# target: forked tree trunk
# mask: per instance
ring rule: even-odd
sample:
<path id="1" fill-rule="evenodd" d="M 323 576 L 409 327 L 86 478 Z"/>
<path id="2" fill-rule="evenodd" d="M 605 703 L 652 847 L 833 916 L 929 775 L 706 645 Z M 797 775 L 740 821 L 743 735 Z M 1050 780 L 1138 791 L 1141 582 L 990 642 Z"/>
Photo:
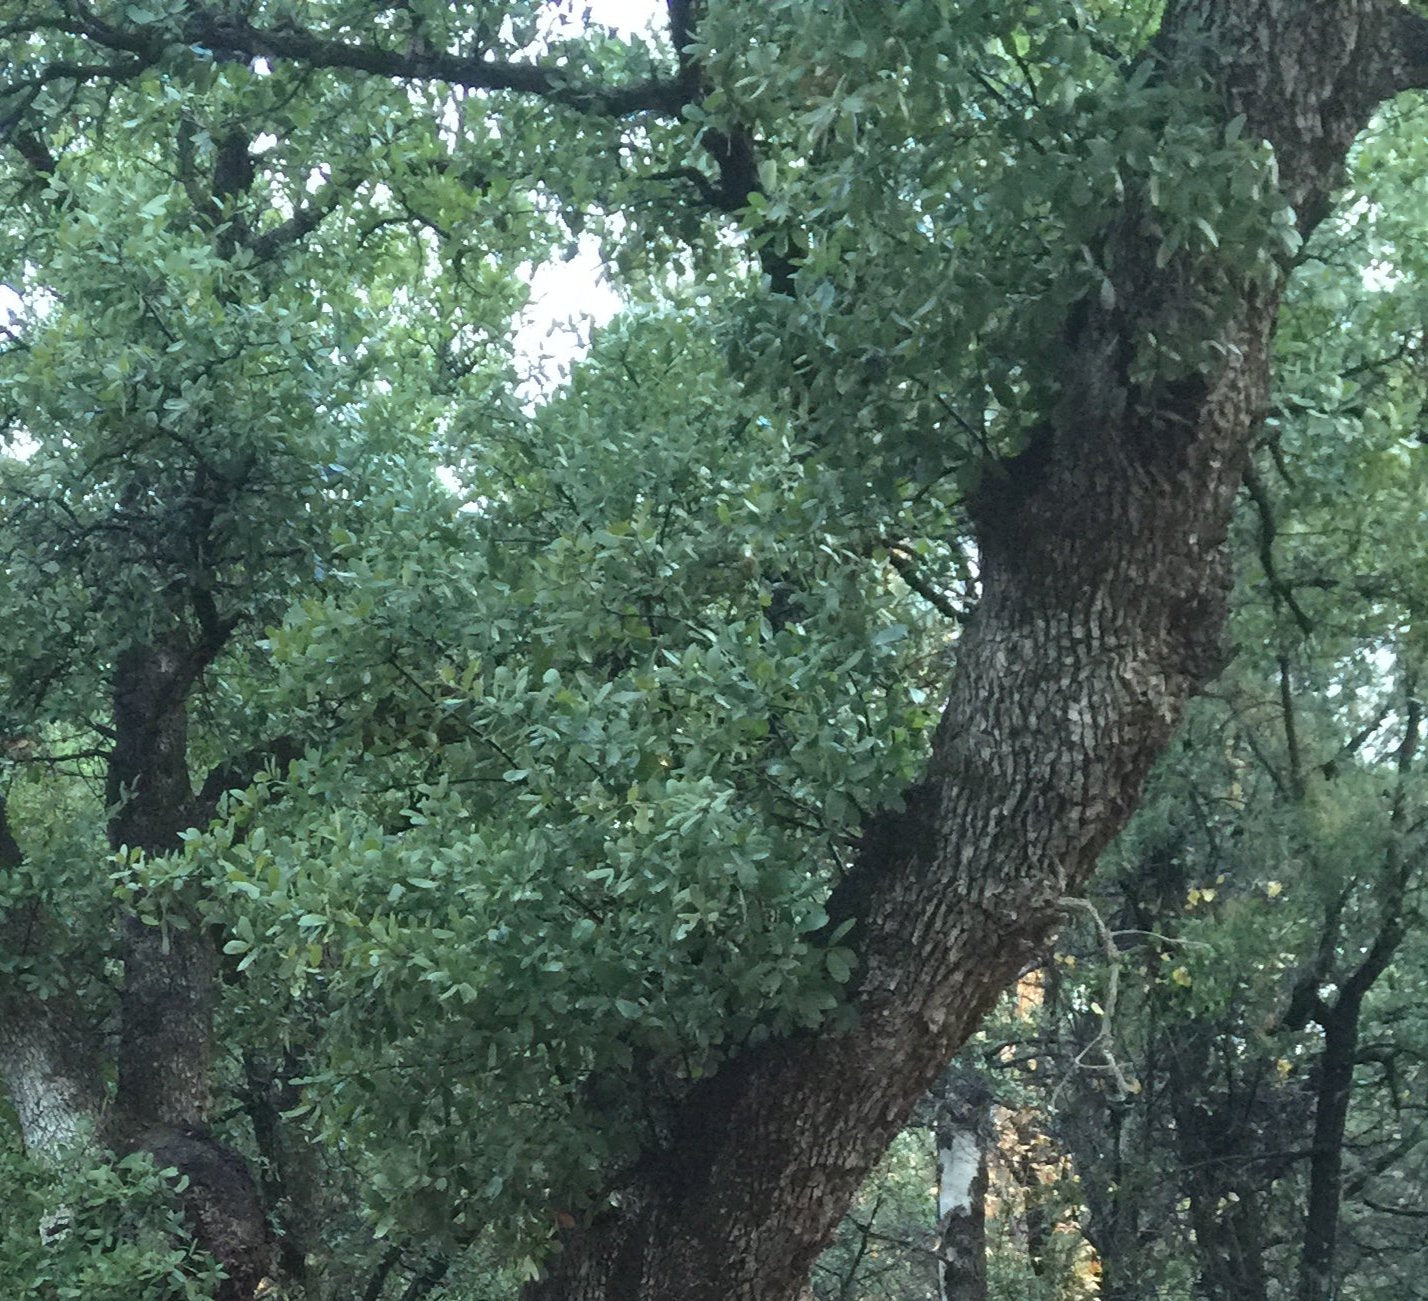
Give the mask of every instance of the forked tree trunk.
<path id="1" fill-rule="evenodd" d="M 1239 308 L 1210 337 L 1195 300 L 1209 297 L 1211 270 L 1154 262 L 1158 240 L 1149 218 L 1132 204 L 1109 216 L 1099 253 L 1117 292 L 1115 305 L 1091 304 L 1068 329 L 1062 400 L 1026 453 L 1003 467 L 972 507 L 982 555 L 983 600 L 959 644 L 955 678 L 925 778 L 899 813 L 880 816 L 867 828 L 854 886 L 830 910 L 854 917 L 861 963 L 855 1028 L 774 1042 L 738 1056 L 683 1103 L 668 1147 L 649 1154 L 618 1190 L 618 1207 L 568 1233 L 546 1279 L 529 1287 L 528 1301 L 791 1301 L 857 1188 L 939 1070 L 1056 922 L 1060 900 L 1081 886 L 1100 851 L 1129 816 L 1188 699 L 1217 669 L 1227 581 L 1223 541 L 1253 428 L 1267 401 L 1267 358 L 1278 294 L 1248 281 L 1236 286 Z M 1423 83 L 1428 56 L 1423 23 L 1383 0 L 1172 0 L 1154 50 L 1171 82 L 1208 76 L 1230 117 L 1244 113 L 1247 131 L 1274 142 L 1283 186 L 1306 232 L 1325 213 L 1346 152 L 1378 102 L 1397 89 Z M 1159 333 L 1215 345 L 1200 377 L 1139 387 L 1130 380 L 1152 318 Z"/>

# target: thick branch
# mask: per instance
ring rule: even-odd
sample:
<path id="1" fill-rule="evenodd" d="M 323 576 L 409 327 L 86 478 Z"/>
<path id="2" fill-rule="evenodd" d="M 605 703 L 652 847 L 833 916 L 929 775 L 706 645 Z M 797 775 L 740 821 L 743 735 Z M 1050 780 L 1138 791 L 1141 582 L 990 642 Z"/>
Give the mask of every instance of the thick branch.
<path id="1" fill-rule="evenodd" d="M 516 92 L 597 114 L 618 117 L 649 113 L 676 117 L 687 98 L 686 89 L 678 80 L 653 78 L 621 86 L 581 80 L 562 68 L 543 64 L 488 61 L 478 54 L 469 56 L 417 48 L 394 50 L 330 38 L 292 23 L 263 27 L 236 16 L 201 10 L 191 12 L 174 42 L 252 57 L 301 63 L 314 68 L 340 69 L 400 80 L 437 81 L 470 90 Z M 162 47 L 147 33 L 96 23 L 87 31 L 91 40 L 108 47 L 142 53 L 140 57 L 156 58 Z"/>
<path id="2" fill-rule="evenodd" d="M 1167 269 L 1155 259 L 1160 240 L 1141 213 L 1107 214 L 1105 264 L 1118 268 L 1117 303 L 1090 307 L 1075 323 L 1058 376 L 1067 398 L 1045 413 L 1040 435 L 968 504 L 981 549 L 981 599 L 959 641 L 956 674 L 924 782 L 866 828 L 858 865 L 827 912 L 854 920 L 859 963 L 853 1028 L 769 1043 L 739 1055 L 680 1105 L 667 1151 L 649 1154 L 605 1220 L 571 1230 L 549 1278 L 530 1292 L 541 1301 L 685 1297 L 692 1301 L 791 1300 L 855 1190 L 931 1080 L 1054 925 L 1061 899 L 1076 892 L 1103 847 L 1128 819 L 1189 698 L 1220 668 L 1228 581 L 1224 544 L 1252 435 L 1267 401 L 1269 348 L 1279 291 L 1235 270 L 1182 257 Z M 1348 150 L 1383 94 L 1389 7 L 1375 0 L 1320 4 L 1256 0 L 1172 0 L 1157 46 L 1167 79 L 1215 83 L 1230 117 L 1243 112 L 1250 131 L 1275 145 L 1283 187 L 1306 232 L 1325 212 Z M 1132 383 L 1127 362 L 1151 346 L 1137 323 L 1165 316 L 1208 347 L 1198 375 Z M 1235 311 L 1209 330 L 1195 303 L 1222 300 L 1225 276 L 1236 277 Z"/>
<path id="3" fill-rule="evenodd" d="M 1428 18 L 1404 7 L 1397 19 L 1397 44 L 1396 53 L 1397 75 L 1392 83 L 1392 90 L 1397 92 L 1419 89 L 1428 89 Z"/>

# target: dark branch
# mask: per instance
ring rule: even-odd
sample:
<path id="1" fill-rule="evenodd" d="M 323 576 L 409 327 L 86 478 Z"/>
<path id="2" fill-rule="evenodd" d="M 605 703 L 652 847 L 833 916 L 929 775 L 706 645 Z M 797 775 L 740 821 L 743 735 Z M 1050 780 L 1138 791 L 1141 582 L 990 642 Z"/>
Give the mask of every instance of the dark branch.
<path id="1" fill-rule="evenodd" d="M 18 869 L 24 863 L 24 855 L 11 830 L 5 797 L 0 793 L 0 870 L 11 871 Z"/>
<path id="2" fill-rule="evenodd" d="M 948 595 L 927 579 L 914 556 L 897 546 L 890 546 L 888 552 L 889 561 L 907 586 L 930 604 L 941 614 L 959 624 L 966 622 L 966 613 Z"/>
<path id="3" fill-rule="evenodd" d="M 1247 465 L 1244 474 L 1244 484 L 1254 503 L 1259 517 L 1258 551 L 1262 569 L 1273 594 L 1289 610 L 1302 634 L 1307 637 L 1313 634 L 1313 624 L 1299 603 L 1291 585 L 1284 582 L 1279 573 L 1272 546 L 1277 535 L 1277 526 L 1272 505 L 1265 487 L 1253 465 Z"/>
<path id="4" fill-rule="evenodd" d="M 337 207 L 343 198 L 351 194 L 356 186 L 330 181 L 313 198 L 311 202 L 296 210 L 292 216 L 277 226 L 250 240 L 248 246 L 257 261 L 262 262 L 270 259 L 287 247 L 298 242 L 314 231 Z"/>
<path id="5" fill-rule="evenodd" d="M 1394 90 L 1399 91 L 1428 88 L 1428 18 L 1405 8 L 1398 14 L 1395 53 L 1396 72 Z"/>
<path id="6" fill-rule="evenodd" d="M 303 754 L 303 747 L 295 738 L 280 737 L 232 757 L 208 772 L 196 797 L 195 822 L 206 821 L 215 815 L 219 800 L 229 791 L 243 789 L 252 784 L 258 773 L 266 769 L 284 769 Z"/>
<path id="7" fill-rule="evenodd" d="M 471 90 L 508 91 L 531 95 L 588 112 L 617 117 L 648 113 L 676 116 L 687 99 L 685 88 L 677 81 L 653 78 L 622 87 L 594 84 L 574 80 L 566 70 L 532 63 L 489 62 L 480 57 L 414 49 L 394 51 L 330 39 L 298 26 L 260 27 L 238 17 L 199 12 L 190 16 L 183 29 L 183 41 L 254 57 L 296 62 L 319 68 L 344 69 L 400 80 L 438 81 Z"/>

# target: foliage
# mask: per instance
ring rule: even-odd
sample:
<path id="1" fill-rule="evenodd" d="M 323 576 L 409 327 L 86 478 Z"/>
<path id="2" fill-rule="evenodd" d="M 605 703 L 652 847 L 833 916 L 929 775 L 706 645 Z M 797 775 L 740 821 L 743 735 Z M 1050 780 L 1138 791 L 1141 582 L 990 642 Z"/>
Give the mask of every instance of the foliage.
<path id="1" fill-rule="evenodd" d="M 402 79 L 195 43 L 187 6 L 162 0 L 113 7 L 131 47 L 112 71 L 45 76 L 89 48 L 56 7 L 14 0 L 4 11 L 4 129 L 19 160 L 3 176 L 0 259 L 14 299 L 1 353 L 0 605 L 8 635 L 0 682 L 6 813 L 26 853 L 0 883 L 5 929 L 34 913 L 67 919 L 44 945 L 0 954 L 6 991 L 83 1000 L 101 1028 L 116 1016 L 120 914 L 172 935 L 205 927 L 221 946 L 217 1130 L 276 1183 L 279 1160 L 256 1136 L 266 1104 L 318 1166 L 311 1296 L 354 1296 L 383 1268 L 459 1296 L 514 1294 L 562 1230 L 609 1209 L 618 1174 L 664 1133 L 669 1108 L 741 1048 L 847 1022 L 855 954 L 824 908 L 872 814 L 896 807 L 921 767 L 977 581 L 967 501 L 1044 417 L 1085 400 L 1063 381 L 1068 312 L 1125 310 L 1138 322 L 1129 383 L 1175 382 L 1205 365 L 1196 323 L 1229 319 L 1229 287 L 1303 260 L 1280 336 L 1277 397 L 1236 534 L 1238 659 L 1155 780 L 1149 807 L 1108 858 L 1094 901 L 1117 930 L 1115 1048 L 1144 1090 L 1124 1098 L 1083 1070 L 1110 975 L 1101 940 L 1068 939 L 1032 1039 L 1040 1072 L 989 1056 L 1077 1166 L 1050 1194 L 1107 1265 L 1183 1292 L 1232 1195 L 1264 1195 L 1268 1255 L 1285 1277 L 1306 1179 L 1264 1154 L 1301 1142 L 1321 1032 L 1288 1014 L 1295 992 L 1338 985 L 1395 917 L 1405 933 L 1366 1001 L 1356 1104 L 1371 1123 L 1346 1216 L 1396 1279 L 1422 1254 L 1378 1209 L 1421 1170 L 1423 1150 L 1406 1094 L 1422 1083 L 1420 876 L 1384 883 L 1417 848 L 1417 777 L 1394 759 L 1421 673 L 1421 278 L 1421 115 L 1388 116 L 1359 154 L 1344 214 L 1303 252 L 1267 147 L 1207 110 L 1206 87 L 1165 81 L 1142 51 L 1157 5 L 908 1 L 898 4 L 711 3 L 693 46 L 703 88 L 676 114 L 612 103 L 582 86 L 636 87 L 683 66 L 663 36 L 616 40 L 538 4 L 248 4 L 243 19 L 277 35 L 302 24 L 379 53 L 460 49 L 542 70 L 531 96 L 438 72 Z M 214 1271 L 187 1246 L 163 1177 L 135 1157 L 51 1169 L 9 1143 L 0 1180 L 11 1205 L 0 1270 L 46 1296 L 208 1296 Z M 198 794 L 171 854 L 103 841 L 133 791 L 107 779 L 113 685 L 126 652 L 151 645 L 197 648 L 185 756 Z M 820 1295 L 925 1296 L 927 1261 L 871 1245 L 874 1232 L 915 1244 L 932 1231 L 921 1135 L 898 1143 L 819 1268 Z M 533 397 L 511 339 L 534 265 L 598 249 L 619 275 L 624 305 L 557 389 Z M 1169 1098 L 1254 1102 L 1238 1131 L 1265 1162 L 1197 1184 Z M 1006 1217 L 991 1259 L 1001 1295 L 1067 1295 L 1088 1255 L 1072 1233 L 1033 1279 Z M 1147 296 L 1104 234 L 1110 209 L 1153 213 L 1161 296 Z M 741 138 L 759 143 L 752 178 L 716 164 Z M 42 1248 L 34 1225 L 71 1206 L 73 1228 Z M 1163 1052 L 1188 1040 L 1204 1050 L 1199 1076 Z M 1035 1201 L 1009 1162 L 1005 1206 Z M 263 1071 L 283 1074 L 280 1105 L 253 1084 Z M 1119 1232 L 1129 1202 L 1150 1235 Z"/>
<path id="2" fill-rule="evenodd" d="M 142 1301 L 197 1301 L 210 1295 L 217 1277 L 213 1263 L 195 1250 L 175 1203 L 172 1169 L 160 1172 L 146 1156 L 135 1155 L 111 1165 L 74 1162 L 59 1170 L 40 1168 L 7 1143 L 0 1153 L 0 1178 L 6 1191 L 6 1213 L 0 1232 L 0 1260 L 4 1265 L 6 1286 L 15 1295 L 42 1301 L 89 1301 L 103 1297 L 124 1297 Z"/>

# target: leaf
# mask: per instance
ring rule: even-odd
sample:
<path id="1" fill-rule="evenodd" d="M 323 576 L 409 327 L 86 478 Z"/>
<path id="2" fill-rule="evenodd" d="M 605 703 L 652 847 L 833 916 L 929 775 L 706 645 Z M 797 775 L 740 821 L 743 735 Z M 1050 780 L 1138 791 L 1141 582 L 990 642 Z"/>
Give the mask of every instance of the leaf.
<path id="1" fill-rule="evenodd" d="M 836 983 L 845 984 L 850 980 L 852 974 L 854 962 L 853 955 L 849 949 L 839 947 L 829 949 L 825 955 L 825 961 L 829 974 Z"/>

